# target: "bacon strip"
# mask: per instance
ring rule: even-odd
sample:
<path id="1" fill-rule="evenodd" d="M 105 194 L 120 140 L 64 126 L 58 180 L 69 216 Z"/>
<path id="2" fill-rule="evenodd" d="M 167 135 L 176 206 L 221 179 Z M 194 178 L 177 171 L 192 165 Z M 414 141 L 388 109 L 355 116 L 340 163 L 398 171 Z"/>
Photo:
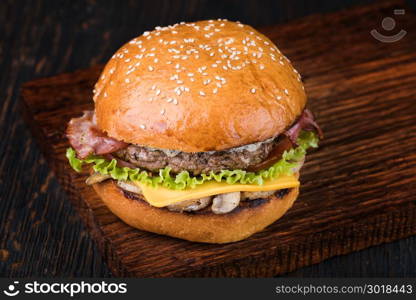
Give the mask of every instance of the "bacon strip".
<path id="1" fill-rule="evenodd" d="M 82 159 L 91 154 L 95 154 L 99 155 L 111 153 L 127 147 L 129 145 L 121 141 L 118 141 L 108 136 L 103 132 L 98 129 L 95 123 L 93 111 L 85 111 L 82 117 L 71 119 L 68 125 L 66 134 L 72 147 L 76 150 L 78 157 Z"/>
<path id="2" fill-rule="evenodd" d="M 317 123 L 315 121 L 312 112 L 307 109 L 305 109 L 299 118 L 291 128 L 287 130 L 284 134 L 290 139 L 292 143 L 296 145 L 296 141 L 301 130 L 312 131 L 316 131 L 321 139 L 323 138 L 323 133 L 321 129 Z"/>

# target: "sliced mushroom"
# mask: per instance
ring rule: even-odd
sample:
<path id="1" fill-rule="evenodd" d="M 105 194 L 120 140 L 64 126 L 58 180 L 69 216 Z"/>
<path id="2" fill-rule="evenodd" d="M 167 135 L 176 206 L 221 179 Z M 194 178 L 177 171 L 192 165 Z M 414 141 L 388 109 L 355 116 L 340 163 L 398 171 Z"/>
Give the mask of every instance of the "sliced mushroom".
<path id="1" fill-rule="evenodd" d="M 183 201 L 167 206 L 167 208 L 171 211 L 179 212 L 188 211 L 186 212 L 193 211 L 197 211 L 202 209 L 208 206 L 211 202 L 211 197 L 204 197 L 204 198 L 188 200 Z"/>
<path id="2" fill-rule="evenodd" d="M 242 192 L 241 198 L 243 199 L 241 200 L 252 200 L 261 198 L 265 198 L 269 197 L 275 193 L 277 191 L 275 190 L 273 190 L 271 191 L 250 192 Z"/>
<path id="3" fill-rule="evenodd" d="M 238 206 L 238 205 L 240 201 L 240 192 L 233 192 L 231 193 L 227 193 L 218 195 L 214 197 L 212 207 L 211 206 L 212 211 L 216 214 L 222 214 L 227 213 L 231 211 Z"/>
<path id="4" fill-rule="evenodd" d="M 134 184 L 130 182 L 119 180 L 118 182 L 117 180 L 117 185 L 124 190 L 134 193 L 138 194 L 142 194 L 140 187 L 139 187 Z"/>
<path id="5" fill-rule="evenodd" d="M 89 185 L 95 184 L 106 180 L 112 177 L 110 175 L 106 175 L 96 172 L 94 173 L 86 179 L 86 184 Z"/>

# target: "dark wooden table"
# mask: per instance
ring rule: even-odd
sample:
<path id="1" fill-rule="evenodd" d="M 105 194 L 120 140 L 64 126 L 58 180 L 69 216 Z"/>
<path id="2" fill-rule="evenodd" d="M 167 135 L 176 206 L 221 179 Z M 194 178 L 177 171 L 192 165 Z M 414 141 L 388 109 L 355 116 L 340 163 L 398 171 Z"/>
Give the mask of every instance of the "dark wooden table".
<path id="1" fill-rule="evenodd" d="M 2 76 L 0 82 L 0 92 L 2 104 L 0 114 L 1 125 L 0 138 L 0 249 L 0 276 L 84 276 L 107 277 L 111 275 L 101 258 L 95 246 L 50 170 L 25 126 L 19 113 L 18 97 L 20 84 L 28 80 L 74 70 L 105 62 L 122 43 L 146 30 L 158 25 L 165 25 L 181 21 L 223 17 L 259 26 L 275 24 L 308 14 L 331 11 L 367 1 L 298 1 L 294 4 L 289 1 L 262 1 L 260 6 L 258 1 L 196 1 L 109 1 L 105 2 L 83 1 L 2 1 L 0 5 L 0 68 Z M 323 263 L 299 270 L 286 276 L 416 276 L 416 236 L 407 239 L 328 260 Z"/>

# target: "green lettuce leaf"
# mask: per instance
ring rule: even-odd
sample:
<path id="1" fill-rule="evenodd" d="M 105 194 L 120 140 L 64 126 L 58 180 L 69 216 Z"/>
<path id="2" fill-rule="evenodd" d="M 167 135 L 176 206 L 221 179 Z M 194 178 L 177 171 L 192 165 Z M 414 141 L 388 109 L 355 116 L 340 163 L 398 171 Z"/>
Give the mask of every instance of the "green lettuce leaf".
<path id="1" fill-rule="evenodd" d="M 159 173 L 152 173 L 138 168 L 134 169 L 126 167 L 117 167 L 117 161 L 113 159 L 109 161 L 99 156 L 91 155 L 84 160 L 77 159 L 75 150 L 71 148 L 67 149 L 66 155 L 72 168 L 76 171 L 80 172 L 84 164 L 92 164 L 94 171 L 102 174 L 109 175 L 114 179 L 119 180 L 128 180 L 137 181 L 155 187 L 162 186 L 166 188 L 177 190 L 182 190 L 188 188 L 193 188 L 209 181 L 224 182 L 231 184 L 239 183 L 244 184 L 253 184 L 262 185 L 266 179 L 273 179 L 283 175 L 289 175 L 293 173 L 293 169 L 305 158 L 307 148 L 317 148 L 319 140 L 315 133 L 312 132 L 302 131 L 297 140 L 298 146 L 289 150 L 284 152 L 281 159 L 269 168 L 255 172 L 249 172 L 242 170 L 223 170 L 217 173 L 212 172 L 195 176 L 191 174 L 187 171 L 183 171 L 175 175 L 171 173 L 171 168 L 167 167 L 159 170 Z"/>

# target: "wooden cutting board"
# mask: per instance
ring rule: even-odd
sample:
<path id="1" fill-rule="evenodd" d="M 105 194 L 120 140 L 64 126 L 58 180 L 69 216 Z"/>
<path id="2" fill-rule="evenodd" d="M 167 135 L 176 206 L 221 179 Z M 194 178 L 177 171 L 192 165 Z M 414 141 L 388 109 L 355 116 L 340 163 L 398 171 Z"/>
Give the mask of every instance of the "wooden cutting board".
<path id="1" fill-rule="evenodd" d="M 189 242 L 136 230 L 124 224 L 107 209 L 91 188 L 83 184 L 87 174 L 78 175 L 70 169 L 64 155 L 65 149 L 69 146 L 63 132 L 69 119 L 92 107 L 91 90 L 103 66 L 29 82 L 24 85 L 22 91 L 23 114 L 44 152 L 46 158 L 98 245 L 109 266 L 116 276 L 162 277 L 173 276 L 271 276 L 291 271 L 301 267 L 319 262 L 327 258 L 416 234 L 416 17 L 402 2 L 385 2 L 376 5 L 360 7 L 327 15 L 314 15 L 288 24 L 262 29 L 290 59 L 303 76 L 311 108 L 325 133 L 320 149 L 309 155 L 301 177 L 301 195 L 293 207 L 284 217 L 263 231 L 244 241 L 225 245 L 212 245 Z M 408 34 L 396 43 L 383 43 L 370 36 L 370 30 L 374 28 L 385 34 L 380 25 L 382 19 L 387 16 L 394 16 L 397 24 L 392 34 L 403 28 Z M 394 8 L 406 8 L 405 15 L 392 15 Z"/>

